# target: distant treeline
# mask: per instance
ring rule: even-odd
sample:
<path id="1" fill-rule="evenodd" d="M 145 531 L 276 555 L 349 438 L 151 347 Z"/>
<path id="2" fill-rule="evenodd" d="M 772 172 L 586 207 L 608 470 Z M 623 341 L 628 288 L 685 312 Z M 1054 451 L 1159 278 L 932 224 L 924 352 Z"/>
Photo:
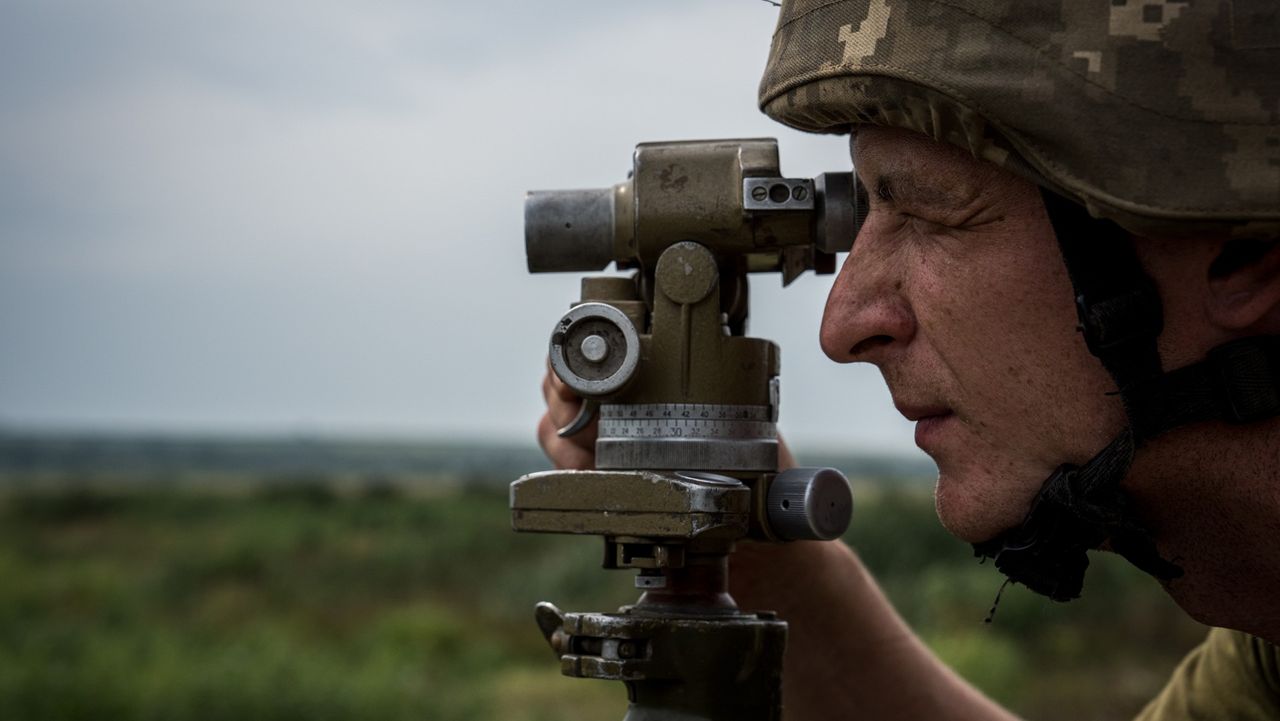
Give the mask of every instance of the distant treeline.
<path id="1" fill-rule="evenodd" d="M 530 446 L 445 442 L 388 442 L 318 438 L 220 438 L 139 436 L 26 434 L 0 431 L 0 474 L 112 474 L 147 477 L 195 473 L 249 475 L 278 478 L 331 476 L 396 477 L 410 476 L 511 477 L 550 467 L 538 448 Z"/>
<path id="2" fill-rule="evenodd" d="M 0 475 L 56 474 L 66 476 L 105 474 L 157 479 L 178 474 L 250 475 L 277 478 L 296 478 L 345 476 L 365 478 L 448 477 L 467 482 L 484 478 L 486 484 L 549 468 L 547 460 L 535 445 L 445 441 L 385 441 L 298 437 L 226 438 L 136 435 L 28 433 L 0 429 Z M 868 456 L 801 451 L 803 464 L 837 467 L 852 477 L 908 482 L 932 480 L 933 466 L 925 459 L 891 456 Z"/>

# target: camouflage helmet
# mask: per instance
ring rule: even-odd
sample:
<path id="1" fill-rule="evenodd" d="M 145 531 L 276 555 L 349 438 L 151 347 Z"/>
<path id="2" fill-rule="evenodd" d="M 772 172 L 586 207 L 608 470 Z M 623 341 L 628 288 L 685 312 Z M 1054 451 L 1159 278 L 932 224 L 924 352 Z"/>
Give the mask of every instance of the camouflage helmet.
<path id="1" fill-rule="evenodd" d="M 1110 218 L 1135 234 L 1160 237 L 1206 232 L 1244 237 L 1280 237 L 1280 5 L 1272 0 L 793 0 L 782 9 L 758 96 L 761 110 L 785 124 L 810 132 L 845 132 L 859 124 L 887 125 L 917 131 L 960 147 L 1086 205 L 1095 216 Z"/>

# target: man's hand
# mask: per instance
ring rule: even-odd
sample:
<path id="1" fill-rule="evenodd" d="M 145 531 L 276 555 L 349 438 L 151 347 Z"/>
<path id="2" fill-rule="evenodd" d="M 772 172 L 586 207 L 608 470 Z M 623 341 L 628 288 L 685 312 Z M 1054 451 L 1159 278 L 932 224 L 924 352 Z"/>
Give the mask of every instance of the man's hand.
<path id="1" fill-rule="evenodd" d="M 571 422 L 581 409 L 583 401 L 551 371 L 549 365 L 541 385 L 547 408 L 537 427 L 538 440 L 545 453 L 557 469 L 589 470 L 594 468 L 594 449 L 598 431 L 598 417 L 593 419 L 587 427 L 570 437 L 562 438 L 557 435 L 557 431 Z"/>

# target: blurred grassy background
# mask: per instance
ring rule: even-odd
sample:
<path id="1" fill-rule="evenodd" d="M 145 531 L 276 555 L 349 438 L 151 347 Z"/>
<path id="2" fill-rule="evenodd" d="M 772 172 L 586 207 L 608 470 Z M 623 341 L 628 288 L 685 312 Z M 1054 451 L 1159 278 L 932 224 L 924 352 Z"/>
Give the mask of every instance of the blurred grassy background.
<path id="1" fill-rule="evenodd" d="M 598 539 L 513 534 L 506 513 L 505 483 L 513 479 L 505 466 L 529 462 L 530 456 L 493 451 L 490 472 L 469 447 L 465 467 L 399 465 L 393 470 L 314 460 L 255 470 L 254 463 L 212 464 L 227 449 L 151 452 L 137 451 L 134 471 L 97 454 L 79 465 L 55 462 L 59 454 L 9 438 L 0 451 L 0 719 L 154 719 L 163 721 L 254 719 L 429 719 L 433 721 L 559 721 L 621 719 L 626 709 L 621 685 L 563 678 L 531 619 L 533 603 L 550 599 L 567 610 L 609 610 L 636 598 L 627 573 L 600 571 Z M 1112 557 L 1097 557 L 1082 601 L 1061 606 L 1010 586 L 992 625 L 982 624 L 1001 579 L 940 528 L 923 484 L 901 478 L 859 481 L 855 522 L 848 537 L 904 615 L 942 657 L 993 696 L 1033 719 L 1127 719 L 1155 692 L 1184 653 L 1202 637 L 1204 629 L 1185 619 L 1153 582 Z"/>

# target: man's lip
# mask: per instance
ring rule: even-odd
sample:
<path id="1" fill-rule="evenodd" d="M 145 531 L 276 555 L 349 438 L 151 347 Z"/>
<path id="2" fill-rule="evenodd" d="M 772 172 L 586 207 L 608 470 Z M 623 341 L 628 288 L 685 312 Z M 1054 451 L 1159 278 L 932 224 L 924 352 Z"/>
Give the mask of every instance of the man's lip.
<path id="1" fill-rule="evenodd" d="M 950 411 L 923 415 L 916 418 L 915 433 L 915 441 L 917 446 L 929 453 L 933 450 L 937 450 L 939 439 L 939 434 L 943 433 L 945 428 L 951 425 L 949 422 L 953 415 Z"/>
<path id="2" fill-rule="evenodd" d="M 948 407 L 937 405 L 917 405 L 895 404 L 895 406 L 900 413 L 910 421 L 918 421 L 922 419 L 933 417 L 950 415 L 953 412 Z"/>

